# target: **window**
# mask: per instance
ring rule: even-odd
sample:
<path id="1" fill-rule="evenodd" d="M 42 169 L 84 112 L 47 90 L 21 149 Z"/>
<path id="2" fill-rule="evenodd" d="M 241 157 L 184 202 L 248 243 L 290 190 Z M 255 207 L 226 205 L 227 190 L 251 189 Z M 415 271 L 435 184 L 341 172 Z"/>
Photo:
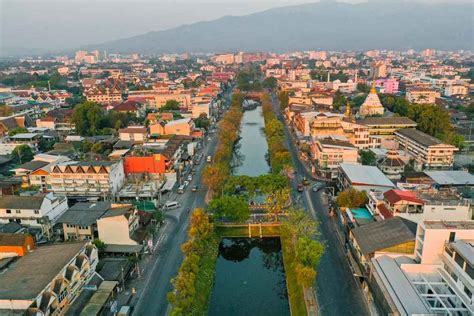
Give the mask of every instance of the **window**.
<path id="1" fill-rule="evenodd" d="M 455 237 L 456 233 L 454 232 L 450 232 L 449 238 L 449 242 L 453 242 L 455 239 Z"/>
<path id="2" fill-rule="evenodd" d="M 6 212 L 7 214 L 11 214 L 11 210 L 9 209 L 7 209 Z"/>
<path id="3" fill-rule="evenodd" d="M 34 210 L 34 214 L 39 214 L 39 210 Z"/>
<path id="4" fill-rule="evenodd" d="M 16 214 L 21 214 L 21 210 L 16 210 Z"/>

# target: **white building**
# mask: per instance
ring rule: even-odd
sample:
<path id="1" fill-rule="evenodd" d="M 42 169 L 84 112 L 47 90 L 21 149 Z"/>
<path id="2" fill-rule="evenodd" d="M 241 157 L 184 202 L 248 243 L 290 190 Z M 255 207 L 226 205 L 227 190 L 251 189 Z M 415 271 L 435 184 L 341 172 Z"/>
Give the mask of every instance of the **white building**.
<path id="1" fill-rule="evenodd" d="M 450 97 L 456 95 L 467 95 L 469 91 L 468 92 L 468 87 L 464 85 L 448 85 L 450 86 L 446 86 L 444 90 L 444 95 L 448 97 Z"/>
<path id="2" fill-rule="evenodd" d="M 103 214 L 97 221 L 97 227 L 100 240 L 109 245 L 138 245 L 137 241 L 133 239 L 135 233 L 139 226 L 139 218 L 137 210 L 128 205 L 128 206 L 112 208 Z"/>
<path id="3" fill-rule="evenodd" d="M 0 200 L 0 223 L 16 222 L 22 225 L 40 230 L 41 235 L 51 236 L 51 230 L 61 216 L 65 213 L 68 208 L 67 198 L 64 196 L 56 196 L 50 193 L 45 196 L 3 196 Z"/>

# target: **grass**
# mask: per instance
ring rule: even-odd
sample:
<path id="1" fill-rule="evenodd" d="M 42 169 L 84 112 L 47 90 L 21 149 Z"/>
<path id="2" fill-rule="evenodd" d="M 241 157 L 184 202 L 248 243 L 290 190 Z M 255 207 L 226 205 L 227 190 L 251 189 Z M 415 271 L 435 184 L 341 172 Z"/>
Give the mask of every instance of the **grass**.
<path id="1" fill-rule="evenodd" d="M 290 241 L 285 238 L 281 238 L 282 248 L 286 279 L 288 291 L 288 295 L 290 306 L 292 316 L 307 315 L 306 305 L 305 303 L 303 289 L 298 283 L 295 270 L 296 264 L 295 250 L 293 246 Z"/>
<path id="2" fill-rule="evenodd" d="M 194 303 L 195 305 L 194 310 L 193 308 L 194 315 L 207 315 L 208 313 L 210 298 L 212 292 L 215 275 L 215 268 L 217 260 L 218 252 L 219 238 L 216 236 L 206 248 L 205 252 L 201 258 L 199 273 L 197 274 L 195 282 L 195 288 L 196 292 L 195 297 L 196 299 Z"/>

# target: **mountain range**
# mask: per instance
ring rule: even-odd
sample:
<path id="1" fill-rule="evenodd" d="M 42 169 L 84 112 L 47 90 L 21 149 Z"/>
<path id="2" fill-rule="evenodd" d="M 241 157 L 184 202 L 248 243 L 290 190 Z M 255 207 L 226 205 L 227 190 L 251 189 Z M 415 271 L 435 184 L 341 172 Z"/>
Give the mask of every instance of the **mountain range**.
<path id="1" fill-rule="evenodd" d="M 280 52 L 300 50 L 352 50 L 385 49 L 403 50 L 409 48 L 417 49 L 430 48 L 445 50 L 474 49 L 474 8 L 472 4 L 428 4 L 388 1 L 390 2 L 371 2 L 356 4 L 325 2 L 276 8 L 245 16 L 226 16 L 216 20 L 196 23 L 161 31 L 155 31 L 132 37 L 84 47 L 85 48 L 106 50 L 110 52 L 129 53 L 133 52 L 146 53 L 168 53 L 197 52 L 208 53 L 234 51 L 269 51 Z"/>

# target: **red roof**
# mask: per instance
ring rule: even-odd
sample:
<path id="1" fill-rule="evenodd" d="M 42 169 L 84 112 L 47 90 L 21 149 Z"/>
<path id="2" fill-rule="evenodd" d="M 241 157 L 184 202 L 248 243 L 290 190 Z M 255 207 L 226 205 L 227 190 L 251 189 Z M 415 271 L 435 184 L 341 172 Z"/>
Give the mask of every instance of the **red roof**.
<path id="1" fill-rule="evenodd" d="M 380 204 L 376 206 L 380 214 L 386 219 L 393 217 L 393 215 L 391 211 L 389 210 L 385 204 Z"/>
<path id="2" fill-rule="evenodd" d="M 114 106 L 113 110 L 115 111 L 126 112 L 132 112 L 137 111 L 138 107 L 138 102 L 130 100 L 123 102 Z"/>
<path id="3" fill-rule="evenodd" d="M 385 200 L 386 199 L 390 204 L 394 204 L 400 201 L 407 201 L 420 204 L 424 204 L 423 200 L 417 197 L 416 193 L 412 192 L 413 191 L 394 190 L 390 190 L 384 193 Z"/>

